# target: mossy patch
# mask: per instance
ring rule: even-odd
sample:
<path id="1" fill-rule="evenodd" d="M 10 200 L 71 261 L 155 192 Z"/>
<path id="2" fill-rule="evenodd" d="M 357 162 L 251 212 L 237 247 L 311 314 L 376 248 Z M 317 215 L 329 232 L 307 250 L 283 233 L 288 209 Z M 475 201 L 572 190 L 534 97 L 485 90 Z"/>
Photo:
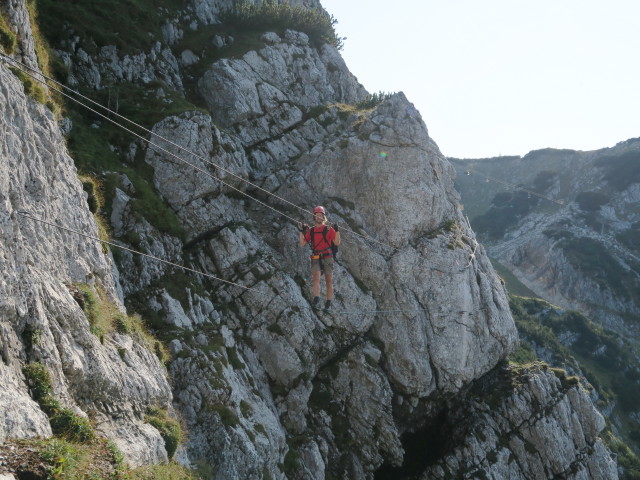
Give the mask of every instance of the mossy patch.
<path id="1" fill-rule="evenodd" d="M 151 425 L 159 431 L 165 443 L 165 448 L 170 459 L 173 458 L 177 448 L 183 439 L 183 431 L 179 421 L 169 415 L 167 410 L 157 407 L 153 407 L 148 409 L 145 421 Z"/>
<path id="2" fill-rule="evenodd" d="M 206 406 L 206 410 L 213 413 L 216 413 L 219 417 L 224 426 L 229 427 L 234 427 L 239 424 L 239 420 L 237 415 L 232 409 L 227 406 L 222 404 L 217 403 L 215 404 L 210 404 Z"/>
<path id="3" fill-rule="evenodd" d="M 13 53 L 17 45 L 17 38 L 15 34 L 11 29 L 5 17 L 5 14 L 0 6 L 0 47 L 9 55 Z"/>

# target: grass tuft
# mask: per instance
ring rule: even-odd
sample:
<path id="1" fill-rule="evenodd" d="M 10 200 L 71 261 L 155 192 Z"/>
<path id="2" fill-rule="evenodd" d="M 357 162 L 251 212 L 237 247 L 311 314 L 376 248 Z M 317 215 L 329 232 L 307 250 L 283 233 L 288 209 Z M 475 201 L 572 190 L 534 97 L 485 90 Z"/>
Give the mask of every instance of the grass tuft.
<path id="1" fill-rule="evenodd" d="M 186 468 L 173 461 L 164 465 L 142 466 L 128 472 L 127 480 L 196 480 L 200 478 L 196 473 L 190 471 Z M 203 478 L 210 478 L 208 476 Z"/>
<path id="2" fill-rule="evenodd" d="M 48 99 L 45 89 L 41 85 L 40 83 L 36 81 L 31 77 L 19 69 L 14 67 L 9 67 L 9 68 L 23 84 L 25 93 L 27 95 L 37 102 L 42 104 L 46 104 Z"/>
<path id="3" fill-rule="evenodd" d="M 25 479 L 68 480 L 201 480 L 198 475 L 174 462 L 162 465 L 146 466 L 131 469 L 126 466 L 124 456 L 110 440 L 100 439 L 88 444 L 77 443 L 64 439 L 53 437 L 48 439 L 31 439 L 11 441 L 0 446 L 0 456 L 5 460 L 4 467 L 10 471 L 20 472 L 18 478 Z"/>
<path id="4" fill-rule="evenodd" d="M 137 314 L 129 315 L 122 313 L 115 303 L 109 299 L 103 289 L 98 286 L 95 290 L 85 284 L 75 284 L 83 297 L 82 307 L 90 325 L 90 331 L 104 342 L 105 336 L 114 333 L 130 336 L 158 356 L 159 360 L 164 364 L 169 361 L 170 355 L 166 346 L 152 335 L 147 329 L 141 316 Z"/>

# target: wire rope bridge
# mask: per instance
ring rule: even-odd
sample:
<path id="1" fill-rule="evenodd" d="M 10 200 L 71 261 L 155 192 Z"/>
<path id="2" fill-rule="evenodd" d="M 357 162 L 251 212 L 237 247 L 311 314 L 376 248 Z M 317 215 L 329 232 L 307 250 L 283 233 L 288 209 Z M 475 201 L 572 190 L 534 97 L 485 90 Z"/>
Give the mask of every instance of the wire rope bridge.
<path id="1" fill-rule="evenodd" d="M 300 223 L 299 220 L 264 202 L 252 195 L 230 184 L 210 171 L 195 164 L 187 159 L 196 159 L 236 179 L 278 201 L 301 212 L 306 216 L 313 217 L 313 213 L 263 188 L 216 163 L 154 132 L 83 95 L 79 92 L 0 52 L 0 61 L 21 72 L 73 102 L 144 142 L 154 149 L 212 179 L 296 224 Z M 260 295 L 274 296 L 260 291 L 254 287 L 248 287 L 211 274 L 169 261 L 131 248 L 112 241 L 107 241 L 47 220 L 40 218 L 28 211 L 18 210 L 17 214 L 24 218 L 77 235 L 82 238 L 97 242 L 157 261 L 188 272 Z M 335 311 L 331 314 L 348 315 L 358 313 L 389 314 L 426 312 L 426 309 L 403 310 L 399 309 L 383 310 Z M 341 231 L 379 245 L 393 251 L 401 250 L 368 235 L 367 236 L 342 226 Z M 467 262 L 463 270 L 471 266 L 476 257 L 478 243 L 475 238 L 462 234 L 473 250 L 468 255 Z M 167 146 L 174 147 L 187 158 L 170 151 L 156 142 L 163 141 Z M 430 259 L 431 263 L 437 267 L 441 275 L 449 269 Z M 508 186 L 512 185 L 500 180 L 485 176 L 489 180 Z M 553 201 L 556 201 L 531 191 L 526 192 Z M 148 135 L 149 138 L 131 129 L 136 128 Z M 471 230 L 469 220 L 465 217 L 467 227 Z M 467 174 L 472 172 L 468 169 Z"/>

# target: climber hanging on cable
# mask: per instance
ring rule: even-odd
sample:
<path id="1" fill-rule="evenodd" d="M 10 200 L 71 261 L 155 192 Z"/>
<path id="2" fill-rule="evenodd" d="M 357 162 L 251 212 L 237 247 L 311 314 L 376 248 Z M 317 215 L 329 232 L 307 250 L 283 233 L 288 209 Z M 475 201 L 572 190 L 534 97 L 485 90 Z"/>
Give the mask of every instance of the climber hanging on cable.
<path id="1" fill-rule="evenodd" d="M 324 310 L 326 311 L 330 309 L 333 298 L 333 286 L 332 282 L 334 261 L 337 248 L 341 241 L 338 225 L 331 226 L 327 225 L 327 217 L 324 207 L 320 206 L 313 209 L 314 219 L 314 226 L 310 227 L 306 224 L 299 224 L 298 227 L 300 231 L 299 240 L 300 247 L 309 244 L 312 250 L 311 258 L 312 287 L 314 298 L 311 305 L 315 308 L 320 308 L 320 280 L 321 274 L 325 274 L 326 288 L 326 300 Z"/>

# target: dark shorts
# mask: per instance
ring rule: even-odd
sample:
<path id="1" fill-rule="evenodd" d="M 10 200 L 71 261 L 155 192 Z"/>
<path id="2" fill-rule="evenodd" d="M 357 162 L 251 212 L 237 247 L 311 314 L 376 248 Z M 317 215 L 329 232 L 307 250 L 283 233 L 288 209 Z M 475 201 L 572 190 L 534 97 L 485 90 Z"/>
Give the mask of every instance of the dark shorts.
<path id="1" fill-rule="evenodd" d="M 322 259 L 323 260 L 317 259 L 311 259 L 311 272 L 320 272 L 321 268 L 320 261 L 322 261 L 324 273 L 329 275 L 333 275 L 334 258 L 330 256 Z"/>

